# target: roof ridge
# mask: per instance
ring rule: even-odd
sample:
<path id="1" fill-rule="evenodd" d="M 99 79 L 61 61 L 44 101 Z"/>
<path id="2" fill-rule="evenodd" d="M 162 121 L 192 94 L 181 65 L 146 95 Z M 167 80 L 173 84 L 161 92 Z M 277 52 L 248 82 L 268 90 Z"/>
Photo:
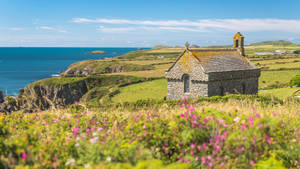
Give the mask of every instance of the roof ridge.
<path id="1" fill-rule="evenodd" d="M 236 49 L 232 48 L 224 48 L 222 49 L 190 49 L 191 52 L 195 51 L 199 52 L 197 51 L 200 51 L 203 52 L 201 51 L 206 52 L 212 52 L 217 51 L 215 52 L 220 51 L 238 51 Z"/>

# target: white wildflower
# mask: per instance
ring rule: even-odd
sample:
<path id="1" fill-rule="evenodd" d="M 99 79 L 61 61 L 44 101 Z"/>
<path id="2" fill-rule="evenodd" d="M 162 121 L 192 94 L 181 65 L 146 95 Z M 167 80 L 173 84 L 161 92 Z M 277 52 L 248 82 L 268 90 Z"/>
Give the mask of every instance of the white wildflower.
<path id="1" fill-rule="evenodd" d="M 64 164 L 68 166 L 69 165 L 73 165 L 71 166 L 75 165 L 75 159 L 71 158 L 67 159 L 67 162 Z"/>
<path id="2" fill-rule="evenodd" d="M 79 145 L 79 143 L 76 143 L 75 146 L 78 147 Z"/>
<path id="3" fill-rule="evenodd" d="M 103 130 L 105 130 L 101 127 L 100 127 L 96 130 L 99 131 L 99 132 Z"/>
<path id="4" fill-rule="evenodd" d="M 80 137 L 76 137 L 76 141 L 79 141 L 80 139 Z"/>
<path id="5" fill-rule="evenodd" d="M 85 163 L 84 168 L 90 168 L 90 164 L 86 164 Z"/>
<path id="6" fill-rule="evenodd" d="M 96 144 L 96 142 L 97 142 L 99 138 L 97 137 L 93 137 L 95 138 L 90 139 L 90 143 L 92 144 Z"/>
<path id="7" fill-rule="evenodd" d="M 94 138 L 97 134 L 98 133 L 93 133 L 92 135 Z"/>
<path id="8" fill-rule="evenodd" d="M 240 121 L 240 117 L 236 117 L 235 119 L 234 117 L 234 122 L 236 122 L 236 123 Z"/>
<path id="9" fill-rule="evenodd" d="M 106 161 L 111 162 L 112 158 L 111 160 L 111 157 L 107 157 Z"/>

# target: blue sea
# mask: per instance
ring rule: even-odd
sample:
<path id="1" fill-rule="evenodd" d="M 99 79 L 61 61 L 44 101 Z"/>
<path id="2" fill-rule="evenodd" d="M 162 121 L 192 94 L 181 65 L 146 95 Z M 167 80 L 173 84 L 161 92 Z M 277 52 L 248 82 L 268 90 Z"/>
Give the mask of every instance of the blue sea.
<path id="1" fill-rule="evenodd" d="M 5 95 L 15 96 L 19 94 L 19 89 L 23 88 L 27 85 L 35 81 L 50 77 L 55 76 L 59 74 L 67 68 L 70 64 L 84 60 L 94 59 L 109 58 L 122 55 L 128 52 L 133 51 L 139 48 L 74 48 L 45 48 L 41 47 L 37 48 L 31 47 L 0 47 L 0 90 L 2 90 Z M 88 53 L 96 50 L 101 50 L 106 52 L 106 54 L 90 54 Z"/>

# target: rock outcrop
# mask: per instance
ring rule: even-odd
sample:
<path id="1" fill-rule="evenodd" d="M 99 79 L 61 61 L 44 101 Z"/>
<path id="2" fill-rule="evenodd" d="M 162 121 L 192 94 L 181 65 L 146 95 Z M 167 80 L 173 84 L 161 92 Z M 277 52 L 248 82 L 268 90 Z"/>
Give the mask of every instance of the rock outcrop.
<path id="1" fill-rule="evenodd" d="M 21 110 L 23 112 L 34 112 L 41 111 L 54 108 L 57 109 L 64 108 L 72 104 L 76 101 L 80 101 L 83 97 L 91 99 L 104 97 L 101 93 L 98 95 L 94 95 L 88 96 L 90 90 L 105 87 L 109 87 L 107 88 L 124 84 L 133 83 L 143 80 L 145 78 L 138 78 L 130 76 L 90 76 L 86 77 L 58 77 L 46 79 L 39 81 L 33 83 L 20 90 L 18 98 L 16 98 L 9 96 L 6 97 L 3 103 L 0 103 L 0 112 L 9 113 L 15 111 Z M 109 91 L 105 93 L 109 95 Z"/>

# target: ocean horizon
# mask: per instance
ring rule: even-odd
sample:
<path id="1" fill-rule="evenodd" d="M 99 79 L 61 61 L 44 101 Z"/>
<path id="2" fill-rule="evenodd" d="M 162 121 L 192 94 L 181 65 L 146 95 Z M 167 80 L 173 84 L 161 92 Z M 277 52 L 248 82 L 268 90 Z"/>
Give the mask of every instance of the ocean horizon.
<path id="1" fill-rule="evenodd" d="M 110 58 L 123 55 L 131 51 L 134 51 L 140 49 L 136 47 L 78 47 L 0 47 L 0 88 L 5 96 L 16 96 L 19 94 L 19 90 L 32 82 L 51 77 L 58 76 L 62 72 L 70 65 L 76 62 L 86 60 L 97 59 Z M 91 54 L 89 53 L 96 50 L 101 50 L 107 52 L 104 54 Z M 144 49 L 149 49 L 147 48 L 141 48 Z"/>

